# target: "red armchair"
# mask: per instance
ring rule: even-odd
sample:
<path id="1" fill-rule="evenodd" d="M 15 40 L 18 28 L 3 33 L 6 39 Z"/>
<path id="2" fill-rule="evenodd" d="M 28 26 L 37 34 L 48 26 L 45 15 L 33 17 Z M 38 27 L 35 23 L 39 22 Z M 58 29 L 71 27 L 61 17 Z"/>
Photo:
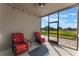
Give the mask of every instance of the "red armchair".
<path id="1" fill-rule="evenodd" d="M 43 38 L 41 38 L 41 36 L 39 32 L 34 32 L 35 37 L 37 42 L 41 44 L 45 43 L 45 39 Z"/>
<path id="2" fill-rule="evenodd" d="M 12 50 L 14 54 L 14 55 L 18 55 L 24 53 L 22 52 L 28 51 L 29 47 L 28 43 L 24 41 L 24 34 L 22 33 L 13 33 L 12 36 Z"/>

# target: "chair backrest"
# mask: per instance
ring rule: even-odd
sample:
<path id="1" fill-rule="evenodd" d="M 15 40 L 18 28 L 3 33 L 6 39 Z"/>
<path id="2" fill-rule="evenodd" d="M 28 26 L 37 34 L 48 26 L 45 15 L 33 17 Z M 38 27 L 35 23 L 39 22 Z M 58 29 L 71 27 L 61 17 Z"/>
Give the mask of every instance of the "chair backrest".
<path id="1" fill-rule="evenodd" d="M 12 41 L 15 43 L 19 43 L 24 41 L 24 34 L 22 33 L 13 33 L 12 36 Z"/>
<path id="2" fill-rule="evenodd" d="M 34 32 L 35 37 L 38 39 L 42 38 L 41 37 L 40 33 L 38 32 Z"/>

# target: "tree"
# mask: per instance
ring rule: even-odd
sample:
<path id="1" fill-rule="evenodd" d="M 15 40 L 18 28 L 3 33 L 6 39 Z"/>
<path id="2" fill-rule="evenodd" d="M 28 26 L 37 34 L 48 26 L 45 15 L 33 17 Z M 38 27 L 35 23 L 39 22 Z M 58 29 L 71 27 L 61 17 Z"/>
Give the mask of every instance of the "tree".
<path id="1" fill-rule="evenodd" d="M 69 27 L 64 30 L 73 30 L 71 29 L 73 28 Z"/>

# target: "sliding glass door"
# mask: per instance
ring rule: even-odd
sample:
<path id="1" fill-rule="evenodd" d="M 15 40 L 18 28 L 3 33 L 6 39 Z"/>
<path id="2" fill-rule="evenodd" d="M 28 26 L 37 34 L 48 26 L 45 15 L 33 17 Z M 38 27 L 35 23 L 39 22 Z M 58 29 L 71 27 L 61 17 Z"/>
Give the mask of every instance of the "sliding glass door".
<path id="1" fill-rule="evenodd" d="M 57 43 L 58 45 L 58 13 L 53 14 L 49 15 L 49 41 L 51 41 L 53 43 Z"/>

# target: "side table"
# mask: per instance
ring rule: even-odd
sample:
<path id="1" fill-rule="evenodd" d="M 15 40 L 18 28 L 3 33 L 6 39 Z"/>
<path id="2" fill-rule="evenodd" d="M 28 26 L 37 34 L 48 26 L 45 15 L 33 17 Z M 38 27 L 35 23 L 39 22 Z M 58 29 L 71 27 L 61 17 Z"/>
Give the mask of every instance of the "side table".
<path id="1" fill-rule="evenodd" d="M 33 48 L 31 47 L 34 46 L 34 41 L 32 40 L 27 40 L 27 41 L 29 45 L 29 49 Z"/>

